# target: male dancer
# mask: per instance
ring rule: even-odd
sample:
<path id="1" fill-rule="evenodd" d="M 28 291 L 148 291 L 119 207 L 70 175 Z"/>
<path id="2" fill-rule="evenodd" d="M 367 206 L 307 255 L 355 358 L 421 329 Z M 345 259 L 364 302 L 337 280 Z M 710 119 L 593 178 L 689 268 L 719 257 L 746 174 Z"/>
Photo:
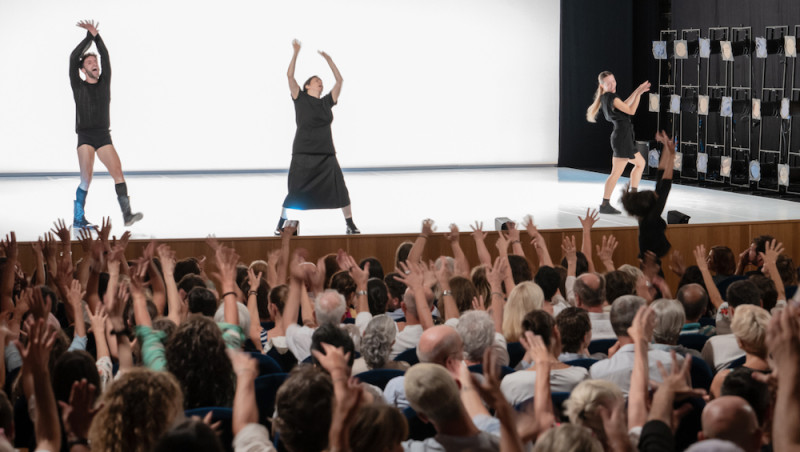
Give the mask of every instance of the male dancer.
<path id="1" fill-rule="evenodd" d="M 81 176 L 81 182 L 75 194 L 73 228 L 93 227 L 85 218 L 84 208 L 89 186 L 92 178 L 95 152 L 114 180 L 117 196 L 123 215 L 125 225 L 129 226 L 143 218 L 142 213 L 132 213 L 119 157 L 112 143 L 109 129 L 110 123 L 109 113 L 111 68 L 107 49 L 98 33 L 97 24 L 93 21 L 78 21 L 77 26 L 87 30 L 87 35 L 70 55 L 70 81 L 76 106 L 76 132 L 78 136 L 78 145 L 77 149 Z M 85 53 L 94 40 L 101 59 L 99 67 L 97 54 Z M 85 80 L 81 80 L 78 70 L 84 74 Z"/>

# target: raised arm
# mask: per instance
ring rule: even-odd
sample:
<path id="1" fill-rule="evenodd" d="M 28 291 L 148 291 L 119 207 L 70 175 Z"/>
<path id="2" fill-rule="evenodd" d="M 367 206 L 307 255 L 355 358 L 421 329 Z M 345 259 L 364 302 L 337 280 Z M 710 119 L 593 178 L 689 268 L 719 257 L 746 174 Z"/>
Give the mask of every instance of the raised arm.
<path id="1" fill-rule="evenodd" d="M 12 311 L 14 307 L 13 298 L 13 291 L 15 280 L 15 267 L 18 261 L 18 248 L 16 240 L 15 232 L 11 231 L 10 233 L 2 243 L 6 257 L 6 261 L 2 268 L 2 273 L 0 276 L 0 312 Z"/>
<path id="2" fill-rule="evenodd" d="M 649 307 L 641 307 L 636 314 L 631 327 L 627 330 L 629 337 L 634 341 L 634 364 L 631 376 L 628 403 L 628 429 L 643 426 L 647 420 L 647 415 L 649 367 L 648 358 L 649 345 L 651 341 L 655 324 L 655 311 Z"/>
<path id="3" fill-rule="evenodd" d="M 76 26 L 87 30 L 86 36 L 70 54 L 69 65 L 69 75 L 71 84 L 74 88 L 79 84 L 81 80 L 78 72 L 80 68 L 80 57 L 88 50 L 92 43 L 97 32 L 97 31 L 92 21 L 79 21 Z M 90 29 L 94 30 L 94 34 Z"/>
<path id="4" fill-rule="evenodd" d="M 283 326 L 284 332 L 291 325 L 297 323 L 300 308 L 301 296 L 301 292 L 304 291 L 304 285 L 305 273 L 301 266 L 303 259 L 297 252 L 293 255 L 289 266 L 290 272 L 290 277 L 288 294 L 282 317 Z"/>
<path id="5" fill-rule="evenodd" d="M 417 265 L 421 260 L 427 240 L 435 229 L 435 224 L 433 220 L 429 218 L 423 220 L 421 232 L 415 241 L 410 250 L 406 261 Z"/>
<path id="6" fill-rule="evenodd" d="M 183 310 L 182 303 L 174 277 L 174 270 L 176 263 L 175 252 L 166 244 L 162 244 L 158 246 L 157 251 L 160 260 L 166 288 L 166 292 L 168 311 L 168 319 L 172 320 L 176 325 L 180 325 L 183 319 Z"/>
<path id="7" fill-rule="evenodd" d="M 635 111 L 637 108 L 642 94 L 648 91 L 651 85 L 649 81 L 645 81 L 637 87 L 625 101 L 624 100 L 625 104 L 632 108 Z"/>
<path id="8" fill-rule="evenodd" d="M 613 259 L 613 254 L 618 245 L 618 243 L 614 235 L 604 236 L 602 238 L 602 245 L 596 245 L 597 254 L 604 266 L 606 272 L 615 271 L 615 265 Z"/>
<path id="9" fill-rule="evenodd" d="M 319 51 L 320 55 L 325 59 L 334 75 L 335 80 L 335 84 L 331 91 L 331 95 L 334 103 L 338 102 L 338 98 L 342 87 L 343 79 L 337 67 L 330 56 L 324 51 Z"/>
<path id="10" fill-rule="evenodd" d="M 232 364 L 233 370 L 236 376 L 236 389 L 233 404 L 233 414 L 232 427 L 234 435 L 238 434 L 246 425 L 258 423 L 259 410 L 256 403 L 255 384 L 255 379 L 258 375 L 258 364 L 255 359 L 242 352 L 228 349 L 227 352 Z"/>
<path id="11" fill-rule="evenodd" d="M 774 417 L 772 435 L 774 443 L 774 450 L 787 451 L 800 451 L 800 323 L 798 315 L 798 309 L 790 304 L 771 319 L 767 333 L 767 346 L 776 364 L 778 386 L 774 412 L 780 414 Z"/>
<path id="12" fill-rule="evenodd" d="M 786 300 L 786 294 L 784 285 L 776 265 L 778 256 L 783 252 L 784 248 L 782 243 L 778 243 L 776 239 L 771 240 L 773 241 L 765 243 L 765 252 L 760 253 L 764 263 L 764 267 L 768 269 L 769 276 L 775 285 L 778 293 L 778 300 Z"/>
<path id="13" fill-rule="evenodd" d="M 706 260 L 707 253 L 704 245 L 699 245 L 694 249 L 694 254 L 697 266 L 701 272 L 708 296 L 715 309 L 719 309 L 723 302 L 724 302 L 709 270 Z"/>
<path id="14" fill-rule="evenodd" d="M 521 244 L 520 235 L 520 231 L 516 228 L 516 223 L 512 222 L 508 222 L 507 225 L 507 237 L 511 245 L 512 250 L 511 254 L 523 257 L 526 257 L 523 249 Z"/>
<path id="15" fill-rule="evenodd" d="M 284 284 L 287 278 L 290 254 L 290 248 L 291 238 L 295 233 L 297 229 L 296 226 L 290 226 L 286 225 L 281 232 L 281 246 L 276 267 L 277 279 L 279 281 L 278 285 Z"/>
<path id="16" fill-rule="evenodd" d="M 508 260 L 498 257 L 495 262 L 493 267 L 487 267 L 486 272 L 486 277 L 490 287 L 490 300 L 489 305 L 492 311 L 492 317 L 496 333 L 504 333 L 502 328 L 504 313 L 505 297 L 502 291 L 502 286 L 503 276 L 507 271 L 509 267 Z M 512 291 L 507 287 L 507 293 Z"/>
<path id="17" fill-rule="evenodd" d="M 539 258 L 539 267 L 544 266 L 548 266 L 552 267 L 554 266 L 545 242 L 543 237 L 539 232 L 534 223 L 532 215 L 526 215 L 523 220 L 522 224 L 531 239 L 531 244 L 533 244 Z"/>
<path id="18" fill-rule="evenodd" d="M 663 129 L 661 132 L 657 133 L 656 138 L 663 146 L 658 169 L 664 171 L 662 178 L 662 180 L 671 180 L 673 176 L 674 162 L 674 157 L 677 145 L 666 133 Z"/>
<path id="19" fill-rule="evenodd" d="M 474 225 L 470 225 L 473 232 L 471 234 L 475 242 L 478 257 L 481 265 L 490 266 L 492 265 L 491 255 L 488 250 L 485 244 L 487 233 L 483 232 L 483 223 L 476 221 Z"/>
<path id="20" fill-rule="evenodd" d="M 34 421 L 37 450 L 45 450 L 56 451 L 61 449 L 61 429 L 58 417 L 58 413 L 51 383 L 48 364 L 50 353 L 56 337 L 56 331 L 43 319 L 37 319 L 30 329 L 29 340 L 25 348 L 17 341 L 17 345 L 23 360 L 23 372 L 32 376 L 34 388 L 36 414 Z"/>
<path id="21" fill-rule="evenodd" d="M 451 292 L 450 284 L 450 280 L 453 276 L 449 269 L 444 256 L 440 257 L 442 264 L 439 269 L 435 271 L 437 281 L 442 292 L 441 302 L 444 303 L 439 306 L 443 311 L 445 321 L 446 321 L 452 318 L 458 318 L 460 314 L 454 298 Z"/>
<path id="22" fill-rule="evenodd" d="M 582 245 L 581 252 L 586 256 L 588 263 L 588 272 L 595 272 L 594 260 L 592 258 L 592 249 L 591 230 L 593 225 L 598 221 L 599 217 L 596 209 L 591 209 L 587 208 L 586 215 L 584 218 L 578 217 L 582 227 Z"/>
<path id="23" fill-rule="evenodd" d="M 470 266 L 465 254 L 460 245 L 460 232 L 457 225 L 453 223 L 449 227 L 451 232 L 445 233 L 445 236 L 451 244 L 451 247 L 455 261 L 455 265 L 454 272 L 456 276 L 461 276 L 469 279 Z"/>
<path id="24" fill-rule="evenodd" d="M 293 99 L 297 99 L 301 88 L 298 84 L 295 78 L 295 69 L 297 57 L 299 53 L 301 47 L 301 43 L 296 38 L 292 42 L 293 51 L 293 55 L 288 68 L 287 74 L 291 95 Z"/>
<path id="25" fill-rule="evenodd" d="M 425 294 L 424 277 L 424 273 L 421 264 L 409 261 L 406 263 L 399 263 L 402 270 L 397 272 L 401 274 L 395 277 L 395 279 L 405 284 L 411 290 L 415 297 L 416 313 L 418 319 L 424 330 L 426 330 L 434 325 L 431 310 Z"/>
<path id="26" fill-rule="evenodd" d="M 106 82 L 110 81 L 111 75 L 111 68 L 109 56 L 108 51 L 100 35 L 96 33 L 94 40 L 96 46 L 100 57 L 101 75 L 106 81 Z"/>

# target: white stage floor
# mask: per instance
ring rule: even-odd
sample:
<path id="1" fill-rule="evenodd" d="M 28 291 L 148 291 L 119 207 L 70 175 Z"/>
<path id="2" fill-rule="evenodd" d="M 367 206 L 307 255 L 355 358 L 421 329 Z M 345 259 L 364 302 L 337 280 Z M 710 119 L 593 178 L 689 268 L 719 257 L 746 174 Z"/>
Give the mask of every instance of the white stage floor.
<path id="1" fill-rule="evenodd" d="M 350 193 L 355 221 L 363 234 L 413 233 L 419 231 L 422 218 L 434 218 L 441 232 L 454 222 L 465 232 L 475 220 L 482 221 L 487 230 L 493 229 L 494 218 L 505 216 L 517 221 L 530 212 L 541 229 L 580 228 L 577 216 L 585 213 L 587 207 L 597 207 L 602 197 L 605 174 L 562 168 L 540 168 L 374 171 L 344 172 Z M 133 208 L 144 213 L 144 219 L 131 228 L 134 239 L 201 238 L 211 234 L 221 237 L 260 237 L 272 235 L 286 191 L 286 173 L 263 174 L 151 176 L 127 176 Z M 79 177 L 0 177 L 0 233 L 16 230 L 18 241 L 31 241 L 50 228 L 56 218 L 72 218 L 72 202 Z M 689 215 L 692 223 L 713 223 L 800 219 L 800 206 L 797 202 L 675 184 L 665 210 L 676 209 Z M 115 234 L 121 234 L 122 220 L 112 182 L 109 176 L 95 176 L 87 201 L 87 218 L 99 224 L 102 215 L 111 215 Z M 340 210 L 319 211 L 290 211 L 290 218 L 300 220 L 300 235 L 340 235 L 346 231 Z M 602 215 L 595 228 L 637 225 L 633 218 L 623 215 Z M 622 178 L 612 198 L 612 204 L 619 208 L 619 192 L 628 179 Z M 644 180 L 640 189 L 652 189 L 655 182 Z"/>

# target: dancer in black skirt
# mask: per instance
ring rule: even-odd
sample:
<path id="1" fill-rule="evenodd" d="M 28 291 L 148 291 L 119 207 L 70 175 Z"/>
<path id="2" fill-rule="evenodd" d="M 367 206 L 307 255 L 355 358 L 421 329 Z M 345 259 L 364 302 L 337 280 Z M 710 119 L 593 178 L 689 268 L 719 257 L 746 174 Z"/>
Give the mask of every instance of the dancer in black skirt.
<path id="1" fill-rule="evenodd" d="M 292 42 L 294 52 L 287 73 L 291 94 L 295 107 L 297 131 L 294 139 L 288 179 L 288 194 L 284 201 L 280 219 L 275 234 L 279 236 L 287 218 L 287 209 L 324 209 L 341 208 L 345 218 L 347 234 L 360 234 L 359 230 L 353 222 L 349 194 L 337 159 L 331 133 L 332 107 L 337 103 L 343 80 L 341 74 L 329 55 L 322 51 L 318 52 L 327 62 L 335 78 L 335 85 L 327 95 L 322 96 L 323 84 L 319 77 L 313 76 L 304 83 L 302 90 L 294 78 L 296 60 L 302 44 L 297 39 Z"/>
<path id="2" fill-rule="evenodd" d="M 108 52 L 97 30 L 97 24 L 93 21 L 79 21 L 76 26 L 87 30 L 87 35 L 70 54 L 69 71 L 70 81 L 76 106 L 76 132 L 78 136 L 77 150 L 79 161 L 81 180 L 74 203 L 74 213 L 73 228 L 81 229 L 93 226 L 85 218 L 84 208 L 93 173 L 95 154 L 105 166 L 115 183 L 115 189 L 125 225 L 129 226 L 143 218 L 142 213 L 132 213 L 126 185 L 119 157 L 112 142 L 110 134 L 110 90 L 111 70 Z M 94 41 L 101 58 L 92 53 L 85 53 Z M 85 75 L 85 81 L 80 78 L 79 71 Z"/>
<path id="3" fill-rule="evenodd" d="M 599 73 L 598 80 L 598 86 L 593 102 L 587 110 L 587 121 L 594 123 L 601 107 L 606 120 L 613 123 L 614 127 L 610 140 L 613 153 L 611 172 L 605 183 L 603 200 L 598 212 L 608 214 L 617 214 L 621 212 L 610 205 L 610 197 L 617 182 L 629 162 L 635 166 L 630 175 L 630 190 L 637 191 L 645 165 L 644 157 L 636 151 L 633 128 L 630 117 L 636 112 L 642 94 L 648 91 L 650 87 L 650 83 L 646 81 L 639 86 L 625 101 L 621 100 L 616 93 L 616 81 L 614 75 L 607 71 Z"/>

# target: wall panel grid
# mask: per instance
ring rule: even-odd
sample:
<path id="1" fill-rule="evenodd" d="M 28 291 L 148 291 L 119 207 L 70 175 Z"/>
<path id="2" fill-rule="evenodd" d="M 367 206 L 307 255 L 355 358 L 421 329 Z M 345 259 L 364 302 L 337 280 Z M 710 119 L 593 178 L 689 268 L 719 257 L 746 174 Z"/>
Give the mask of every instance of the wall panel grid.
<path id="1" fill-rule="evenodd" d="M 800 72 L 794 47 L 800 35 L 800 25 L 778 25 L 755 30 L 750 26 L 697 28 L 660 31 L 660 42 L 654 42 L 654 56 L 658 64 L 658 82 L 655 91 L 658 101 L 656 113 L 658 130 L 665 130 L 673 136 L 678 144 L 674 165 L 676 177 L 688 183 L 713 184 L 735 188 L 784 194 L 800 194 L 800 120 L 793 121 L 793 116 L 800 113 Z M 648 172 L 657 166 L 660 151 L 655 142 L 648 142 Z"/>

